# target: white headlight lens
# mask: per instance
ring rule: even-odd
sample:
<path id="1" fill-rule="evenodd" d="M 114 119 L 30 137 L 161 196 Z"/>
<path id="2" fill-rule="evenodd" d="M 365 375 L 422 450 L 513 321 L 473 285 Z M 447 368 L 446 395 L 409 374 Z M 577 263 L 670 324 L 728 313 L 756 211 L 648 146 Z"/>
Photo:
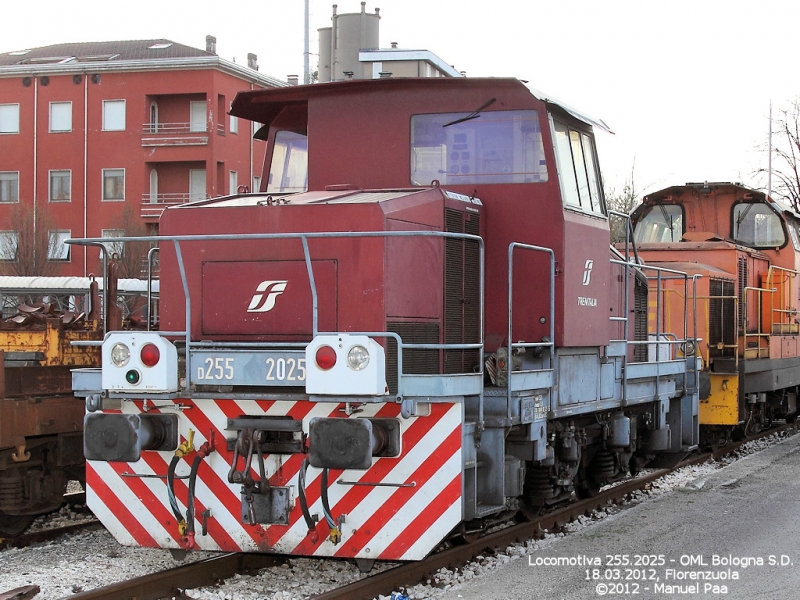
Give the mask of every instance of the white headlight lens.
<path id="1" fill-rule="evenodd" d="M 352 370 L 359 371 L 364 369 L 368 365 L 370 357 L 367 349 L 360 345 L 354 345 L 349 351 L 347 357 L 347 364 Z"/>
<path id="2" fill-rule="evenodd" d="M 125 366 L 129 361 L 130 357 L 130 351 L 127 345 L 121 343 L 117 343 L 112 347 L 110 355 L 112 363 L 116 366 L 119 367 Z"/>

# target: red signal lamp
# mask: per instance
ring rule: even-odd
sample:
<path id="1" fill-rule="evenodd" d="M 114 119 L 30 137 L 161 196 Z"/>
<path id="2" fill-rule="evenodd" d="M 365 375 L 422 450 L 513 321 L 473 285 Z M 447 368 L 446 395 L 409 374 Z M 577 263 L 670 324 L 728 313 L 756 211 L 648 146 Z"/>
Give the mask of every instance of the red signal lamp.
<path id="1" fill-rule="evenodd" d="M 152 343 L 147 343 L 141 348 L 140 355 L 141 361 L 145 366 L 152 367 L 158 363 L 160 359 L 160 352 L 157 346 Z"/>
<path id="2" fill-rule="evenodd" d="M 335 350 L 331 346 L 323 345 L 318 348 L 315 355 L 315 360 L 318 367 L 323 370 L 330 370 L 336 363 L 337 358 Z"/>

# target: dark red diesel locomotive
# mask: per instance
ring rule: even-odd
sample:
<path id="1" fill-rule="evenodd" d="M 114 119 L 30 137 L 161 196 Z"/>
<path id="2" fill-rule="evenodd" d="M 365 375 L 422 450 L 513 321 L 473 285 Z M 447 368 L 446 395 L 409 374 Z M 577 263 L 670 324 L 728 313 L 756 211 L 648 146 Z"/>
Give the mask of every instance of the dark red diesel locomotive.
<path id="1" fill-rule="evenodd" d="M 659 453 L 691 450 L 698 442 L 697 364 L 683 318 L 673 331 L 647 322 L 647 303 L 661 303 L 658 290 L 648 292 L 648 276 L 680 280 L 687 289 L 695 283 L 677 271 L 639 268 L 611 249 L 593 130 L 601 124 L 531 90 L 518 80 L 457 78 L 351 81 L 240 93 L 230 113 L 265 125 L 256 135 L 268 143 L 261 190 L 169 208 L 161 217 L 158 241 L 161 261 L 160 332 L 110 333 L 103 343 L 103 369 L 75 372 L 75 393 L 87 397 L 85 443 L 89 505 L 122 544 L 398 560 L 421 559 L 450 535 L 475 531 L 520 509 L 593 493 L 602 484 L 628 474 Z"/>

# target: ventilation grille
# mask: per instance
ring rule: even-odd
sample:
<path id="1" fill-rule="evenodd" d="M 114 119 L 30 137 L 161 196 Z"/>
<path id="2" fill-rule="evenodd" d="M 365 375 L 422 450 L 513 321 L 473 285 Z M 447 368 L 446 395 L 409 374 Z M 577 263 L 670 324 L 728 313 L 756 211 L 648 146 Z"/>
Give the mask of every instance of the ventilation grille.
<path id="1" fill-rule="evenodd" d="M 479 247 L 477 242 L 449 238 L 445 240 L 445 309 L 444 344 L 475 343 L 480 342 L 479 255 Z M 446 232 L 479 235 L 479 216 L 474 214 L 446 208 L 445 215 Z M 471 372 L 477 364 L 479 355 L 478 351 L 445 351 L 444 356 L 444 373 Z"/>
<path id="2" fill-rule="evenodd" d="M 438 323 L 408 323 L 393 322 L 387 324 L 387 331 L 397 333 L 405 343 L 422 344 L 439 344 L 440 332 Z M 438 374 L 440 371 L 438 350 L 406 350 L 403 355 L 403 372 L 407 374 Z M 392 394 L 397 393 L 398 366 L 397 353 L 397 342 L 392 338 L 388 338 L 388 344 L 386 360 L 386 371 L 387 383 Z"/>
<path id="3" fill-rule="evenodd" d="M 739 302 L 738 311 L 738 318 L 740 330 L 743 333 L 746 329 L 745 296 L 745 289 L 748 284 L 748 271 L 747 256 L 738 256 L 738 298 Z"/>
<path id="4" fill-rule="evenodd" d="M 712 278 L 709 282 L 709 294 L 708 333 L 709 357 L 733 356 L 735 348 L 717 348 L 719 344 L 732 345 L 736 343 L 735 323 L 734 318 L 735 314 L 734 301 L 734 283 L 730 281 Z M 727 298 L 720 298 L 720 296 L 727 296 Z"/>
<path id="5" fill-rule="evenodd" d="M 648 337 L 648 283 L 646 277 L 636 270 L 634 294 L 634 341 L 647 341 Z M 646 362 L 648 357 L 647 354 L 648 350 L 646 344 L 636 344 L 634 348 L 634 361 L 639 362 Z"/>

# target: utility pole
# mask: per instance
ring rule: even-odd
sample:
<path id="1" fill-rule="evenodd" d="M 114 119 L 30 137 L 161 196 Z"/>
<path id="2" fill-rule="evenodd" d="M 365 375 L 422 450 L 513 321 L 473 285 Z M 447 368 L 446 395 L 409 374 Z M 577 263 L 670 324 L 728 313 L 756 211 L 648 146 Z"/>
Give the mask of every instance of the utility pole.
<path id="1" fill-rule="evenodd" d="M 769 112 L 769 132 L 768 155 L 768 197 L 772 198 L 771 197 L 772 166 L 772 105 L 770 99 Z"/>
<path id="2" fill-rule="evenodd" d="M 305 19 L 304 42 L 304 84 L 310 84 L 309 52 L 309 0 L 305 0 Z"/>

